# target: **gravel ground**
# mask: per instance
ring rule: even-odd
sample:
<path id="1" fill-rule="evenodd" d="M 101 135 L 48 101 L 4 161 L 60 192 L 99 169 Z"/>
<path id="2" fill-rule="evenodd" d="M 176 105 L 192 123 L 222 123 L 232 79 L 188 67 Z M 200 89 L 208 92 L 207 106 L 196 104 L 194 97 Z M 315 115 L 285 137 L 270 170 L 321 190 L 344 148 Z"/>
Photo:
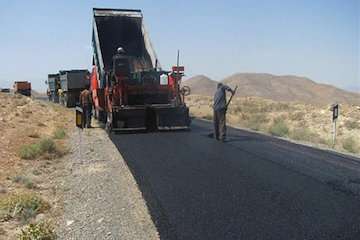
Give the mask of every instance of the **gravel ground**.
<path id="1" fill-rule="evenodd" d="M 147 206 L 135 181 L 122 157 L 114 145 L 109 139 L 105 131 L 100 128 L 92 128 L 74 133 L 71 140 L 72 146 L 72 150 L 67 165 L 68 175 L 64 180 L 65 191 L 64 216 L 58 230 L 59 239 L 153 239 L 159 239 L 157 231 L 148 212 Z"/>

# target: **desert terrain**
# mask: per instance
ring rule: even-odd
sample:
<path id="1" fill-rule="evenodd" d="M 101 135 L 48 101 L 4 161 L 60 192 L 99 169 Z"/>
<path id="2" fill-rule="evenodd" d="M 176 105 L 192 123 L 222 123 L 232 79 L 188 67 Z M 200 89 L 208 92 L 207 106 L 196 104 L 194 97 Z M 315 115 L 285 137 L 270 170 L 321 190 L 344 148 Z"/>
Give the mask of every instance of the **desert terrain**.
<path id="1" fill-rule="evenodd" d="M 0 93 L 0 126 L 1 132 L 0 143 L 1 147 L 0 156 L 0 239 L 30 239 L 30 232 L 41 233 L 50 239 L 55 236 L 54 229 L 58 218 L 62 211 L 62 189 L 59 183 L 64 175 L 64 156 L 68 154 L 68 148 L 66 141 L 68 134 L 73 128 L 71 123 L 72 111 L 51 103 L 36 100 L 20 95 Z"/>
<path id="2" fill-rule="evenodd" d="M 75 111 L 66 107 L 46 101 L 11 93 L 0 93 L 0 128 L 2 132 L 0 139 L 0 239 L 5 240 L 19 239 L 23 240 L 44 239 L 158 239 L 158 235 L 137 185 L 124 160 L 110 140 L 104 130 L 94 122 L 94 128 L 80 130 L 75 127 Z"/>
<path id="3" fill-rule="evenodd" d="M 249 129 L 280 137 L 282 137 L 324 148 L 333 148 L 338 151 L 356 154 L 360 154 L 360 144 L 359 140 L 360 132 L 360 112 L 359 107 L 345 104 L 340 104 L 340 115 L 337 121 L 337 136 L 335 146 L 333 146 L 332 137 L 333 126 L 332 119 L 332 113 L 328 104 L 322 107 L 314 105 L 302 103 L 294 103 L 274 101 L 256 97 L 234 97 L 228 110 L 227 117 L 228 124 L 237 127 Z M 186 98 L 191 114 L 195 117 L 212 120 L 212 97 L 208 96 L 195 95 L 191 95 Z"/>

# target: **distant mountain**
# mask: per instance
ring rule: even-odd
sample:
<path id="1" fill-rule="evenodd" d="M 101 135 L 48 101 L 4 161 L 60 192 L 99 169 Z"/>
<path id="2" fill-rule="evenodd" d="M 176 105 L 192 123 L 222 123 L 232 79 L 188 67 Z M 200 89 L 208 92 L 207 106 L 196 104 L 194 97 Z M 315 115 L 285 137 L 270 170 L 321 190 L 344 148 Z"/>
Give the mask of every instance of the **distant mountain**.
<path id="1" fill-rule="evenodd" d="M 360 105 L 360 94 L 346 91 L 330 85 L 317 83 L 307 78 L 290 75 L 280 76 L 262 73 L 237 73 L 222 80 L 222 82 L 232 87 L 238 85 L 237 97 L 255 96 L 278 101 L 290 101 L 314 104 L 319 105 L 330 104 L 335 102 Z M 192 86 L 192 93 L 202 95 L 213 95 L 216 87 L 210 88 L 208 86 L 216 86 L 216 82 L 204 76 L 198 76 L 188 80 Z M 187 81 L 185 81 L 183 85 L 187 85 Z"/>
<path id="2" fill-rule="evenodd" d="M 197 76 L 190 78 L 182 82 L 182 84 L 190 87 L 191 89 L 191 94 L 204 95 L 210 95 L 214 94 L 215 91 L 217 86 L 217 82 L 203 75 L 197 75 Z"/>

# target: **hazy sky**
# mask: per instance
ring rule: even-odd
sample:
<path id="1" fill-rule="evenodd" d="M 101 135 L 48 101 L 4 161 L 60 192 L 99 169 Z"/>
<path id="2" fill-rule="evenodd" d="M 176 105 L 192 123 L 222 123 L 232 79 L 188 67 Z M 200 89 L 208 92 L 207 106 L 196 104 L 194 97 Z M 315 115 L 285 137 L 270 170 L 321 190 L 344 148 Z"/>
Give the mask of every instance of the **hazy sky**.
<path id="1" fill-rule="evenodd" d="M 46 89 L 44 82 L 47 78 L 47 74 L 63 69 L 91 68 L 91 45 L 92 7 L 129 8 L 137 8 L 143 11 L 145 23 L 150 34 L 151 39 L 163 68 L 170 68 L 176 61 L 176 50 L 181 49 L 181 63 L 185 65 L 187 77 L 203 73 L 217 81 L 236 72 L 263 72 L 277 74 L 291 74 L 309 77 L 318 82 L 327 83 L 350 90 L 360 91 L 360 0 L 263 0 L 197 1 L 177 0 L 143 1 L 129 0 L 113 1 L 109 0 L 95 1 L 40 1 L 0 0 L 0 87 L 9 85 L 15 80 L 31 80 L 35 89 Z"/>

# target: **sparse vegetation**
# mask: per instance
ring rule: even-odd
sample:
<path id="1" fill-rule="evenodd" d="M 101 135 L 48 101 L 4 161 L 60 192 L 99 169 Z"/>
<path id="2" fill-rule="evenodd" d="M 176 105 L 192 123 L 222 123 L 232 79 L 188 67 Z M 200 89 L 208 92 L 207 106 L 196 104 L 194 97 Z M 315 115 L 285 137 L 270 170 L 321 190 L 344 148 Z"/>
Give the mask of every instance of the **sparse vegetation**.
<path id="1" fill-rule="evenodd" d="M 272 103 L 268 106 L 267 107 L 268 111 L 273 111 L 271 112 L 275 111 L 280 112 L 292 110 L 294 108 L 288 103 L 279 102 L 275 102 L 273 103 Z"/>
<path id="2" fill-rule="evenodd" d="M 319 142 L 320 136 L 316 133 L 311 131 L 310 129 L 306 128 L 294 128 L 290 133 L 290 137 L 295 140 L 305 141 L 312 142 Z"/>
<path id="3" fill-rule="evenodd" d="M 354 137 L 360 134 L 360 115 L 356 114 L 341 116 L 338 126 L 337 133 L 337 144 L 333 147 L 331 133 L 332 129 L 331 120 L 331 113 L 328 106 L 320 106 L 302 103 L 278 102 L 271 100 L 254 97 L 235 98 L 232 101 L 227 113 L 227 123 L 230 125 L 243 127 L 258 131 L 267 132 L 273 135 L 278 136 L 287 137 L 296 140 L 305 141 L 309 143 L 321 144 L 342 151 L 353 152 L 360 153 L 360 142 Z M 196 95 L 190 95 L 187 99 L 190 110 L 191 116 L 212 120 L 212 97 Z M 343 105 L 344 112 L 354 112 L 355 106 Z M 353 136 L 354 141 L 347 139 L 347 136 Z"/>
<path id="4" fill-rule="evenodd" d="M 262 129 L 267 121 L 268 121 L 266 114 L 262 113 L 259 113 L 255 114 L 249 115 L 248 119 L 246 120 L 244 124 L 245 126 L 246 127 L 257 131 Z"/>
<path id="5" fill-rule="evenodd" d="M 40 149 L 42 154 L 43 153 L 55 153 L 56 151 L 56 146 L 54 141 L 50 139 L 46 138 L 44 139 L 42 139 L 39 143 Z"/>
<path id="6" fill-rule="evenodd" d="M 344 139 L 342 145 L 344 149 L 352 153 L 357 153 L 359 152 L 359 148 L 358 143 L 353 137 L 348 137 Z"/>
<path id="7" fill-rule="evenodd" d="M 36 186 L 34 182 L 29 178 L 24 176 L 18 175 L 16 176 L 12 179 L 13 182 L 23 184 L 26 188 L 31 189 L 35 188 Z"/>
<path id="8" fill-rule="evenodd" d="M 345 121 L 344 125 L 347 129 L 351 130 L 356 129 L 360 129 L 360 122 L 358 121 L 352 120 L 349 120 Z"/>
<path id="9" fill-rule="evenodd" d="M 56 233 L 55 235 L 54 227 L 48 222 L 42 222 L 35 224 L 31 224 L 21 231 L 21 235 L 20 233 L 18 240 L 52 240 L 57 238 Z"/>
<path id="10" fill-rule="evenodd" d="M 46 201 L 34 194 L 23 193 L 25 194 L 15 194 L 2 196 L 0 199 L 0 220 L 5 221 L 14 218 L 16 218 L 22 222 L 28 222 L 28 220 L 34 217 L 39 213 L 46 211 L 50 206 Z"/>
<path id="11" fill-rule="evenodd" d="M 29 145 L 25 145 L 20 148 L 20 150 L 19 154 L 22 159 L 28 159 L 26 160 L 34 159 L 38 156 L 40 152 L 40 148 L 38 144 L 31 144 Z"/>
<path id="12" fill-rule="evenodd" d="M 59 150 L 56 146 L 54 141 L 50 139 L 46 138 L 43 139 L 42 139 L 37 143 L 33 144 L 25 145 L 20 148 L 20 150 L 19 154 L 22 159 L 34 159 L 42 155 L 49 154 L 55 155 L 59 155 L 59 156 L 63 155 L 63 152 Z"/>
<path id="13" fill-rule="evenodd" d="M 60 178 L 64 169 L 64 159 L 58 158 L 66 153 L 68 144 L 67 137 L 63 132 L 73 128 L 72 119 L 73 114 L 71 110 L 49 103 L 31 98 L 0 93 L 1 105 L 0 128 L 4 129 L 0 143 L 3 160 L 0 165 L 0 239 L 48 239 L 45 234 L 32 234 L 37 231 L 44 232 L 42 227 L 34 225 L 25 228 L 25 224 L 38 223 L 43 220 L 50 220 L 57 223 L 59 210 L 61 203 L 60 193 L 56 187 L 56 179 Z M 19 161 L 20 157 L 27 159 L 34 159 L 42 161 Z M 37 182 L 42 183 L 44 187 L 38 188 Z M 50 202 L 55 204 L 48 210 Z M 20 235 L 22 227 L 24 233 Z M 22 102 L 24 97 L 27 102 Z"/>
<path id="14" fill-rule="evenodd" d="M 289 132 L 289 129 L 285 121 L 281 118 L 275 118 L 273 122 L 269 129 L 269 131 L 272 135 L 282 137 L 287 136 Z"/>
<path id="15" fill-rule="evenodd" d="M 297 111 L 289 114 L 289 119 L 293 121 L 299 121 L 303 120 L 305 113 L 301 111 Z"/>
<path id="16" fill-rule="evenodd" d="M 54 131 L 53 135 L 54 139 L 62 139 L 66 137 L 66 133 L 64 128 L 58 128 Z"/>

